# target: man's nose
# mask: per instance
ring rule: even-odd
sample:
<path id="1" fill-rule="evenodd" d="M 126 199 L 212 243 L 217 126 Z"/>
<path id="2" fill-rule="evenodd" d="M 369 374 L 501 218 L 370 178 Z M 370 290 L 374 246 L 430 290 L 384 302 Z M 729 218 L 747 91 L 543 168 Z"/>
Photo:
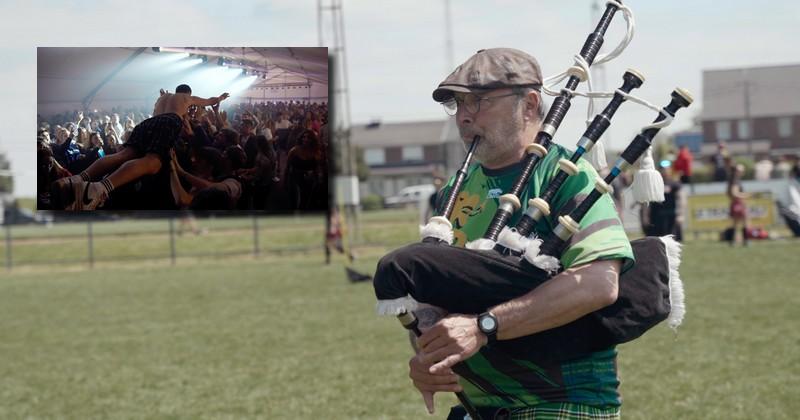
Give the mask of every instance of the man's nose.
<path id="1" fill-rule="evenodd" d="M 456 117 L 458 125 L 469 125 L 473 123 L 473 115 L 465 110 L 463 106 L 457 109 Z"/>

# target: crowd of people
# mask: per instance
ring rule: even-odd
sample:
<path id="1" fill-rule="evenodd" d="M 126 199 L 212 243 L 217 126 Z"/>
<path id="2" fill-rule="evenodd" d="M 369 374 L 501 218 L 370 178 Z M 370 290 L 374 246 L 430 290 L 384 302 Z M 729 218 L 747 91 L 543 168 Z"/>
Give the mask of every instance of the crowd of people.
<path id="1" fill-rule="evenodd" d="M 228 104 L 220 109 L 220 102 L 228 96 L 207 99 L 194 98 L 189 90 L 186 96 L 195 99 L 184 116 L 176 112 L 158 115 L 162 111 L 141 109 L 119 109 L 68 112 L 47 117 L 38 116 L 38 209 L 172 210 L 177 209 L 220 210 L 321 211 L 327 209 L 328 197 L 329 136 L 327 130 L 328 104 L 292 101 Z M 78 186 L 79 174 L 84 175 L 87 203 L 81 204 L 74 198 L 81 194 L 69 190 Z M 175 139 L 160 139 L 166 126 L 176 129 Z M 162 99 L 174 95 L 162 89 Z"/>
<path id="2" fill-rule="evenodd" d="M 665 186 L 665 201 L 658 203 L 654 203 L 641 207 L 641 220 L 643 232 L 651 236 L 674 235 L 678 241 L 682 240 L 686 195 L 693 189 L 695 180 L 693 167 L 697 166 L 688 146 L 681 146 L 673 159 L 665 159 L 660 162 L 659 167 Z M 718 143 L 716 153 L 709 158 L 710 181 L 727 183 L 725 190 L 729 200 L 728 214 L 732 226 L 723 233 L 723 238 L 733 245 L 747 245 L 748 239 L 761 234 L 763 230 L 756 232 L 750 227 L 747 209 L 747 201 L 752 195 L 744 191 L 742 183 L 747 173 L 745 165 L 736 161 L 724 143 Z M 781 156 L 775 160 L 766 154 L 755 157 L 752 169 L 752 178 L 758 181 L 766 181 L 772 179 L 793 179 L 800 183 L 800 158 L 791 155 Z"/>

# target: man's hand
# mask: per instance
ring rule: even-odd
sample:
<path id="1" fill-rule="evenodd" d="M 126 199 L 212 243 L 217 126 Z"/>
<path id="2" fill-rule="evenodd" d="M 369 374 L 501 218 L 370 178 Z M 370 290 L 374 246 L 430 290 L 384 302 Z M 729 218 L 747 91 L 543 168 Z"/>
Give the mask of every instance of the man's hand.
<path id="1" fill-rule="evenodd" d="M 188 136 L 193 136 L 194 134 L 193 129 L 191 125 L 190 117 L 186 114 L 183 119 L 183 134 L 187 135 Z"/>
<path id="2" fill-rule="evenodd" d="M 229 97 L 229 93 L 226 92 L 224 93 L 218 97 L 220 102 L 228 98 Z"/>
<path id="3" fill-rule="evenodd" d="M 160 96 L 166 95 L 165 94 L 168 92 L 162 88 L 159 90 Z"/>
<path id="4" fill-rule="evenodd" d="M 170 149 L 170 161 L 171 167 L 174 171 L 180 175 L 184 172 L 183 168 L 180 165 L 177 158 L 176 153 L 174 149 Z"/>
<path id="5" fill-rule="evenodd" d="M 434 394 L 437 392 L 458 392 L 462 391 L 462 387 L 458 383 L 458 376 L 449 369 L 444 369 L 441 373 L 435 374 L 430 373 L 431 363 L 424 361 L 422 355 L 417 355 L 409 361 L 409 376 L 412 380 L 415 386 L 421 393 L 427 409 L 430 414 L 434 414 Z"/>
<path id="6" fill-rule="evenodd" d="M 420 356 L 423 362 L 432 364 L 429 370 L 431 374 L 439 374 L 448 370 L 456 364 L 467 359 L 476 353 L 481 347 L 487 343 L 488 339 L 477 327 L 477 316 L 471 315 L 453 314 L 442 319 L 418 338 L 417 343 L 420 349 Z"/>

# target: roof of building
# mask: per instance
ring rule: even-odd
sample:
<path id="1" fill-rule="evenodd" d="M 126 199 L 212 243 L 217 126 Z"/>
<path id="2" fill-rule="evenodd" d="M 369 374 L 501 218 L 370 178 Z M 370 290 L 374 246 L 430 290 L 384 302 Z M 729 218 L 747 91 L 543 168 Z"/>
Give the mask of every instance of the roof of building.
<path id="1" fill-rule="evenodd" d="M 787 64 L 788 65 L 709 70 L 703 71 L 703 111 L 702 116 L 704 120 L 735 119 L 748 117 L 746 103 L 749 95 L 749 117 L 783 116 L 800 114 L 800 64 Z"/>
<path id="2" fill-rule="evenodd" d="M 352 125 L 351 140 L 353 144 L 366 148 L 377 147 L 436 145 L 459 140 L 458 132 L 455 126 L 454 119 L 445 120 L 404 122 L 400 123 L 387 123 L 363 125 Z"/>

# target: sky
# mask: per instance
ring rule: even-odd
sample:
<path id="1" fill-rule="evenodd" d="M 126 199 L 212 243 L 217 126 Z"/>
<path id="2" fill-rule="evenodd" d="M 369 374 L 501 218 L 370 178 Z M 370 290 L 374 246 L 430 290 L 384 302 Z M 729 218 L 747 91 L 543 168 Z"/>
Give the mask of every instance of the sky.
<path id="1" fill-rule="evenodd" d="M 597 19 L 592 13 L 593 0 L 473 0 L 450 0 L 454 62 L 450 62 L 446 51 L 445 0 L 408 0 L 404 1 L 342 0 L 352 124 L 361 124 L 375 120 L 390 122 L 445 119 L 442 107 L 431 99 L 431 92 L 455 66 L 481 48 L 510 47 L 521 49 L 536 56 L 546 77 L 568 68 Z M 36 124 L 36 47 L 129 46 L 318 46 L 318 0 L 239 1 L 235 2 L 174 0 L 167 2 L 148 0 L 62 1 L 50 0 L 14 1 L 0 0 L 0 88 L 4 105 L 0 111 L 0 150 L 8 155 L 15 177 L 15 197 L 33 197 L 36 193 L 34 128 Z M 636 25 L 634 40 L 621 56 L 604 67 L 606 89 L 618 88 L 625 68 L 634 68 L 645 74 L 646 82 L 636 93 L 659 107 L 667 103 L 672 88 L 681 86 L 693 92 L 696 102 L 667 129 L 673 132 L 688 129 L 702 111 L 702 74 L 703 70 L 788 64 L 800 64 L 800 2 L 776 0 L 762 6 L 746 1 L 676 0 L 667 2 L 629 0 L 624 3 L 633 9 Z M 652 111 L 634 105 L 621 107 L 610 129 L 607 149 L 619 149 L 656 116 Z M 586 114 L 584 103 L 578 98 L 556 137 L 556 142 L 572 147 L 580 136 Z M 606 37 L 606 47 L 614 47 L 623 36 L 624 20 L 618 15 Z M 330 13 L 324 13 L 322 23 L 324 46 L 332 46 Z"/>

